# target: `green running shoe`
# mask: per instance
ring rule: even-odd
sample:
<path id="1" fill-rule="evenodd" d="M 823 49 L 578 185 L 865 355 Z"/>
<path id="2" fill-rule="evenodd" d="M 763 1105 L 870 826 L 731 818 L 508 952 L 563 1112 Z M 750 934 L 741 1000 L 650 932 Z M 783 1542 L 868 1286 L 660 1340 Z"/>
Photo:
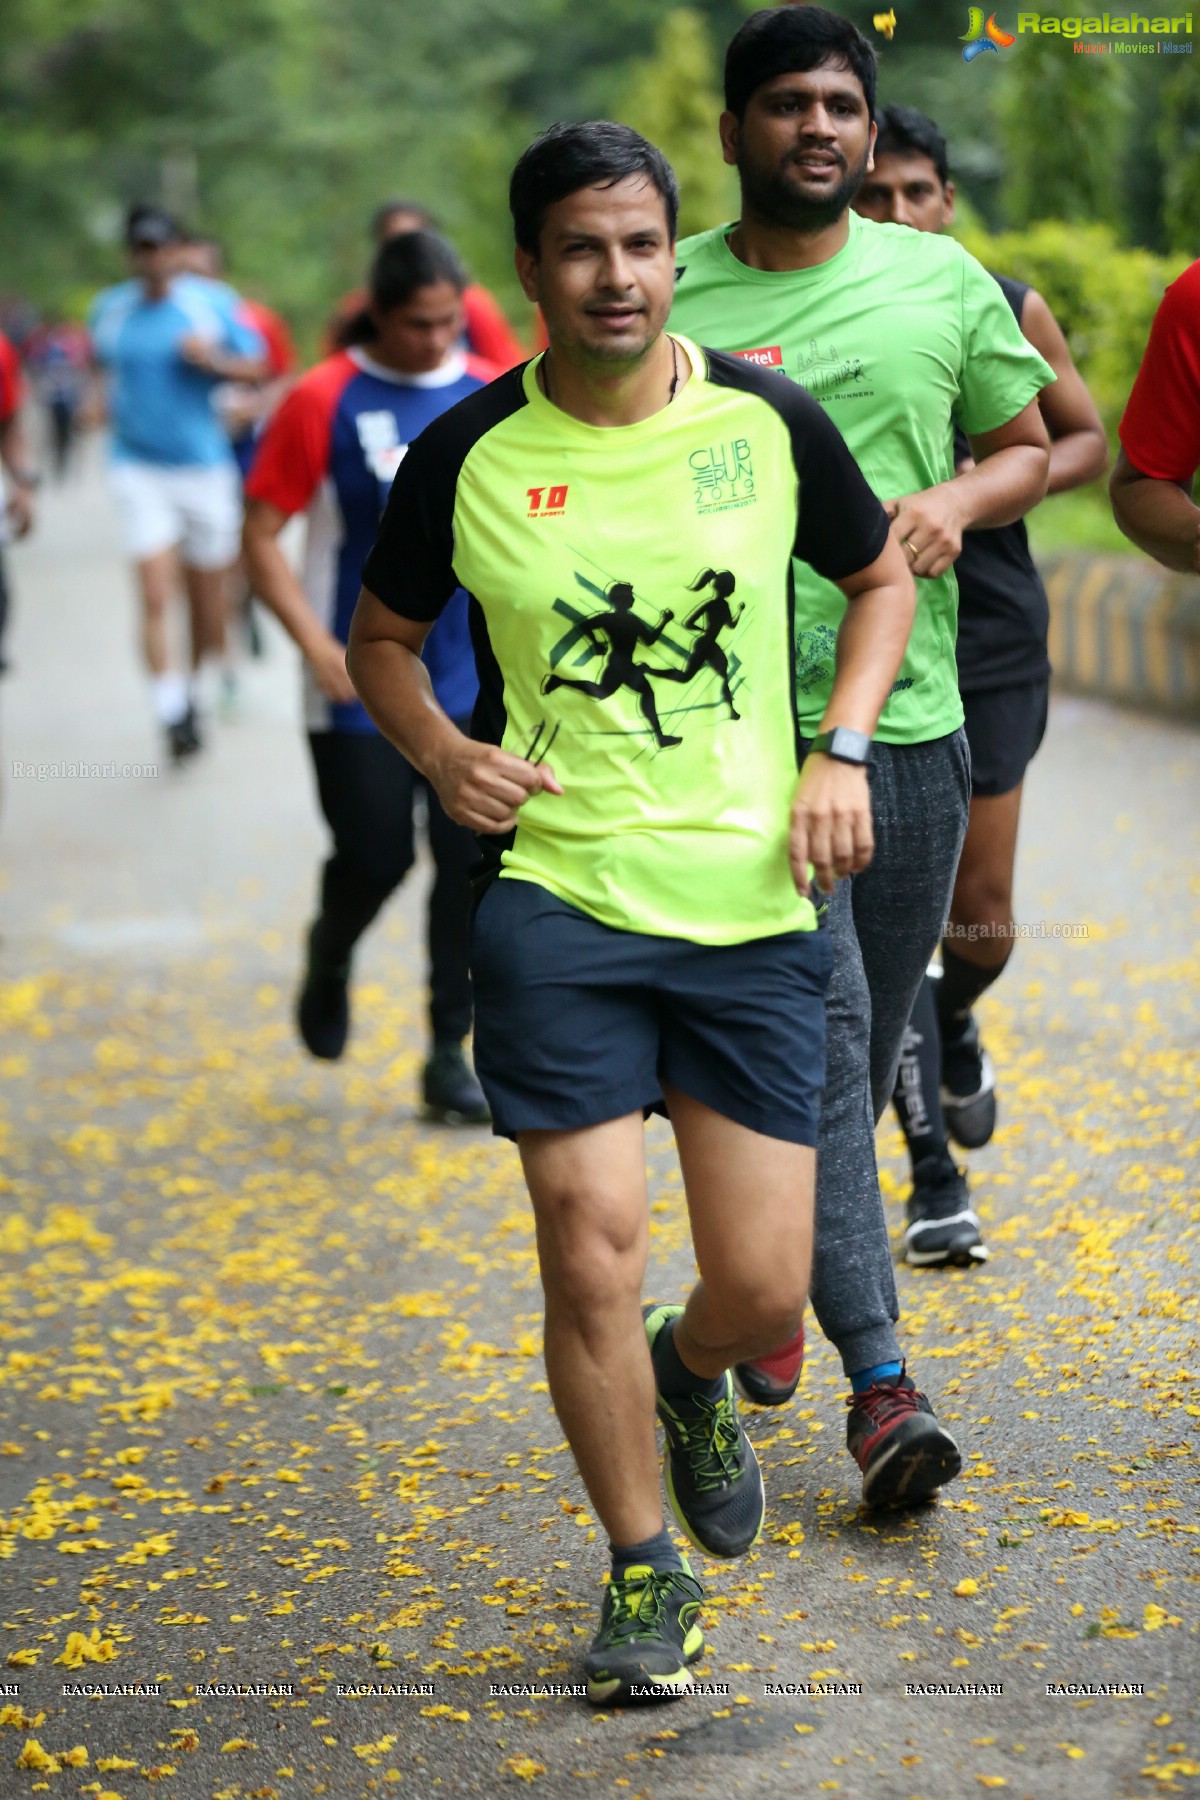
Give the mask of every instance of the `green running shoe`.
<path id="1" fill-rule="evenodd" d="M 673 1699 L 685 1696 L 691 1688 L 686 1666 L 703 1655 L 705 1644 L 697 1619 L 704 1592 L 685 1561 L 678 1570 L 657 1571 L 645 1565 L 632 1565 L 621 1580 L 611 1580 L 605 1589 L 600 1626 L 584 1662 L 588 1701 L 595 1706 Z"/>
<path id="2" fill-rule="evenodd" d="M 658 1394 L 657 1409 L 668 1445 L 663 1469 L 672 1512 L 691 1543 L 713 1557 L 735 1558 L 749 1550 L 761 1535 L 765 1509 L 764 1489 L 758 1459 L 738 1417 L 732 1376 L 724 1372 L 724 1392 L 715 1402 L 699 1394 L 683 1409 Z M 642 1308 L 653 1360 L 654 1343 L 665 1324 L 683 1313 L 681 1306 L 652 1304 Z"/>

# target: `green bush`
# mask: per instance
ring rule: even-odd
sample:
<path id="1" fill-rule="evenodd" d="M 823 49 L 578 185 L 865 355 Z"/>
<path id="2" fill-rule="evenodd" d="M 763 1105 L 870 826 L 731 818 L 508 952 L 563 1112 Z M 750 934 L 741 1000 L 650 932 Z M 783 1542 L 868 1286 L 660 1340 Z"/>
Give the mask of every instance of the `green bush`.
<path id="1" fill-rule="evenodd" d="M 1143 355 L 1153 317 L 1166 286 L 1188 264 L 1185 256 L 1159 256 L 1140 248 L 1121 248 L 1107 225 L 1045 221 L 1021 230 L 991 235 L 970 227 L 957 233 L 966 248 L 990 269 L 1030 283 L 1046 300 L 1065 333 L 1075 359 L 1096 402 L 1114 446 L 1116 429 Z"/>

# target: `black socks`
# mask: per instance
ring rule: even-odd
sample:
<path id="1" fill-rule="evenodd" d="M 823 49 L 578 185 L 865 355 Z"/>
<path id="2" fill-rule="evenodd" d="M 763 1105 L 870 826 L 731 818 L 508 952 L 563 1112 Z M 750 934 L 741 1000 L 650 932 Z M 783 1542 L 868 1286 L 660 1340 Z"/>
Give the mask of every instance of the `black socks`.
<path id="1" fill-rule="evenodd" d="M 1009 958 L 993 966 L 986 967 L 963 958 L 943 939 L 942 947 L 942 977 L 936 984 L 936 1002 L 938 1018 L 944 1039 L 951 1040 L 961 1036 L 969 1013 L 978 999 L 999 978 Z"/>
<path id="2" fill-rule="evenodd" d="M 934 989 L 941 985 L 927 974 L 923 978 L 905 1033 L 893 1096 L 893 1103 L 914 1164 L 926 1157 L 947 1154 L 948 1146 L 940 1099 L 941 1067 L 941 1035 Z"/>

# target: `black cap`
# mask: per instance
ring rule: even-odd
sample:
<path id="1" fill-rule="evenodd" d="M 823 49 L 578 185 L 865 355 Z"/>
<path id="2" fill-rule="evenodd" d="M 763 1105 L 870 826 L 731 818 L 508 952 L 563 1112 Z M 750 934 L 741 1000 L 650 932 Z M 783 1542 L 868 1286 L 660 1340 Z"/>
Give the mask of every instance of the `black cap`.
<path id="1" fill-rule="evenodd" d="M 164 210 L 154 206 L 140 205 L 132 208 L 128 216 L 126 232 L 127 245 L 131 248 L 141 247 L 156 248 L 182 241 L 183 233 L 177 221 Z"/>

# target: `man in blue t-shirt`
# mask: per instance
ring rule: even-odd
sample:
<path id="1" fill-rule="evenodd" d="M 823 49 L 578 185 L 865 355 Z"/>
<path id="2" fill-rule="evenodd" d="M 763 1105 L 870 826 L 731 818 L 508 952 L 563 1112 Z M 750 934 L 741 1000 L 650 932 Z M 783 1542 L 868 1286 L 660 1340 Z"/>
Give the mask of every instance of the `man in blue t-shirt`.
<path id="1" fill-rule="evenodd" d="M 237 556 L 241 511 L 238 476 L 229 442 L 213 403 L 213 390 L 222 381 L 258 379 L 265 365 L 263 340 L 239 313 L 239 297 L 226 285 L 176 271 L 182 231 L 169 214 L 141 205 L 130 212 L 126 234 L 133 278 L 96 296 L 89 321 L 97 362 L 107 375 L 112 459 L 112 486 L 121 514 L 126 548 L 135 565 L 142 608 L 144 654 L 153 682 L 155 708 L 174 760 L 182 760 L 201 746 L 196 712 L 201 665 L 224 658 L 228 571 Z M 169 668 L 165 617 L 181 566 L 191 622 L 191 675 Z"/>
<path id="2" fill-rule="evenodd" d="M 472 833 L 448 817 L 431 787 L 375 728 L 346 674 L 345 647 L 366 561 L 396 472 L 411 442 L 436 418 L 499 372 L 458 349 L 465 275 L 451 247 L 432 232 L 411 232 L 383 244 L 372 268 L 370 302 L 351 324 L 356 343 L 321 362 L 298 382 L 267 425 L 247 481 L 246 562 L 255 591 L 280 619 L 305 656 L 305 711 L 319 800 L 334 842 L 323 872 L 320 912 L 310 931 L 308 961 L 296 1011 L 301 1036 L 313 1056 L 340 1058 L 349 1031 L 349 971 L 357 940 L 413 865 L 415 791 L 425 788 L 429 840 L 436 871 L 429 903 L 430 1018 L 432 1046 L 423 1074 L 423 1099 L 430 1115 L 449 1122 L 486 1123 L 491 1115 L 462 1046 L 473 1012 L 468 960 L 469 872 L 479 858 Z M 464 592 L 457 592 L 426 643 L 424 658 L 438 703 L 466 731 L 478 691 Z M 278 536 L 291 515 L 307 513 L 307 545 L 302 574 L 296 577 L 279 547 Z"/>

